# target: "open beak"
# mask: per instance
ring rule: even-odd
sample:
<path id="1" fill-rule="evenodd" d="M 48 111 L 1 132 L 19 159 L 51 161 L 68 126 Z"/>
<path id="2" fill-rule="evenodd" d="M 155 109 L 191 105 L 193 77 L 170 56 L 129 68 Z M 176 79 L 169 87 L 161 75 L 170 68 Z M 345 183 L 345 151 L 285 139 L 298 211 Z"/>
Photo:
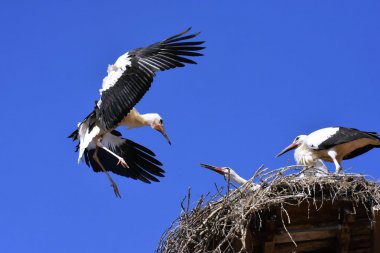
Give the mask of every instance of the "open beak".
<path id="1" fill-rule="evenodd" d="M 154 124 L 153 129 L 154 129 L 160 132 L 165 138 L 169 144 L 170 146 L 171 144 L 171 142 L 163 126 L 159 124 L 155 125 Z"/>
<path id="2" fill-rule="evenodd" d="M 218 173 L 219 174 L 224 175 L 224 173 L 221 169 L 221 168 L 214 166 L 206 164 L 200 163 L 200 166 L 211 170 Z"/>
<path id="3" fill-rule="evenodd" d="M 298 147 L 298 144 L 293 143 L 291 144 L 283 150 L 278 154 L 277 153 L 276 158 L 289 151 Z"/>

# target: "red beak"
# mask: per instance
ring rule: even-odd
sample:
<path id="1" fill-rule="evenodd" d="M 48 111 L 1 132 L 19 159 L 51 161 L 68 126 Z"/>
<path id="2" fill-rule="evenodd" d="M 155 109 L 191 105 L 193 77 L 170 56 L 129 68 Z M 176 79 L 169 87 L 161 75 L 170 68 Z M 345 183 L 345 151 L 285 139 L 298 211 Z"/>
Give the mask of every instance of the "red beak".
<path id="1" fill-rule="evenodd" d="M 206 164 L 200 163 L 200 166 L 211 170 L 218 173 L 218 174 L 225 175 L 223 171 L 222 171 L 220 167 L 218 167 Z"/>
<path id="2" fill-rule="evenodd" d="M 154 125 L 153 128 L 154 129 L 160 132 L 165 138 L 169 144 L 170 146 L 171 144 L 171 142 L 163 126 L 164 125 L 156 124 L 158 125 Z"/>

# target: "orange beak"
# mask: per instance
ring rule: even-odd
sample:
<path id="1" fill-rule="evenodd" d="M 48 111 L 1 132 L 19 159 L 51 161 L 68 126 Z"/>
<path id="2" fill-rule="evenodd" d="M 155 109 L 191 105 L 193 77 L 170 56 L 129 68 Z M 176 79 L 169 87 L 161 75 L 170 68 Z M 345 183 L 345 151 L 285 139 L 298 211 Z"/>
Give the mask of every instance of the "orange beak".
<path id="1" fill-rule="evenodd" d="M 153 125 L 152 128 L 160 132 L 165 138 L 169 144 L 170 146 L 171 144 L 171 142 L 163 126 L 164 125 L 156 124 L 158 125 Z"/>
<path id="2" fill-rule="evenodd" d="M 200 166 L 211 170 L 218 173 L 219 174 L 223 175 L 223 176 L 225 175 L 223 171 L 222 172 L 221 168 L 214 166 L 206 164 L 200 163 Z"/>
<path id="3" fill-rule="evenodd" d="M 298 144 L 293 143 L 291 144 L 283 150 L 278 154 L 277 153 L 276 158 L 289 151 L 298 147 Z"/>

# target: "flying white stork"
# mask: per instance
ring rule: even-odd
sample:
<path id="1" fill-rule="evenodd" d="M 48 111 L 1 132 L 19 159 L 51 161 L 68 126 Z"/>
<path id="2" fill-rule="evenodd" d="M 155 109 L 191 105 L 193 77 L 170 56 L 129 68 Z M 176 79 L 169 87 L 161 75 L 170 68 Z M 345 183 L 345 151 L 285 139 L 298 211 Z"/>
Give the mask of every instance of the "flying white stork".
<path id="1" fill-rule="evenodd" d="M 147 183 L 151 183 L 151 181 L 158 182 L 160 181 L 155 176 L 163 177 L 164 170 L 159 167 L 163 164 L 155 158 L 155 154 L 149 149 L 132 141 L 121 137 L 121 133 L 115 130 L 103 134 L 97 146 L 94 139 L 89 143 L 83 151 L 83 157 L 87 165 L 92 168 L 94 172 L 105 172 L 112 185 L 114 192 L 117 197 L 121 197 L 118 188 L 116 184 L 108 172 L 109 171 L 122 176 Z M 79 129 L 77 129 L 68 137 L 78 141 L 79 133 Z M 93 111 L 85 120 L 95 119 L 95 112 Z M 79 141 L 76 152 L 80 147 L 80 143 Z M 120 163 L 121 158 L 125 164 Z M 97 148 L 100 144 L 103 148 Z"/>
<path id="2" fill-rule="evenodd" d="M 230 179 L 240 185 L 244 185 L 246 182 L 247 184 L 247 180 L 243 178 L 239 175 L 232 169 L 229 167 L 219 167 L 211 165 L 201 163 L 200 166 L 211 170 L 221 175 L 223 175 L 226 180 Z M 256 190 L 260 188 L 260 185 L 255 183 L 253 183 L 249 186 L 252 190 Z"/>
<path id="3" fill-rule="evenodd" d="M 308 135 L 300 135 L 295 138 L 292 144 L 291 144 L 279 153 L 276 157 L 278 157 L 287 152 L 296 148 L 294 156 L 297 164 L 304 165 L 314 164 L 317 159 L 321 159 L 329 162 L 333 162 L 336 168 L 335 173 L 338 174 L 342 169 L 341 162 L 344 160 L 350 159 L 365 153 L 374 148 L 380 147 L 380 139 L 378 133 L 374 132 L 364 132 L 354 128 L 338 127 L 330 127 L 326 128 L 320 129 Z"/>
<path id="4" fill-rule="evenodd" d="M 119 126 L 127 126 L 131 128 L 139 127 L 148 125 L 162 133 L 170 144 L 170 141 L 163 127 L 162 118 L 157 114 L 148 114 L 140 115 L 134 107 L 149 89 L 157 71 L 162 71 L 178 67 L 183 67 L 185 63 L 196 64 L 193 60 L 186 58 L 186 56 L 202 56 L 202 53 L 195 52 L 205 48 L 200 46 L 205 41 L 187 41 L 195 37 L 200 33 L 185 35 L 191 29 L 189 28 L 178 34 L 144 48 L 138 48 L 127 52 L 118 58 L 114 64 L 108 67 L 108 74 L 103 80 L 102 88 L 100 90 L 100 99 L 96 104 L 94 111 L 79 124 L 77 129 L 68 137 L 79 140 L 79 156 L 78 161 L 80 161 L 88 148 L 94 146 L 93 158 L 99 165 L 102 171 L 106 173 L 112 184 L 116 195 L 118 195 L 117 187 L 101 162 L 98 155 L 100 149 L 104 150 L 116 158 L 118 162 L 115 164 L 128 168 L 129 166 L 125 159 L 111 148 L 114 144 L 107 142 L 110 145 L 105 145 L 104 136 Z"/>

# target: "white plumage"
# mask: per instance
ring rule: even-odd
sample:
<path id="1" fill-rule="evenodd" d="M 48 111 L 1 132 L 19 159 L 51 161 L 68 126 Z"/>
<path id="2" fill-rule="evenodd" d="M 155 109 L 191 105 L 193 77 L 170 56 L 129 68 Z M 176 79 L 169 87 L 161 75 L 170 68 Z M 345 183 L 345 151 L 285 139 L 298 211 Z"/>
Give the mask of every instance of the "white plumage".
<path id="1" fill-rule="evenodd" d="M 104 78 L 102 83 L 102 87 L 99 91 L 101 96 L 104 90 L 105 91 L 112 87 L 113 87 L 123 74 L 125 72 L 126 68 L 131 66 L 131 59 L 129 58 L 129 54 L 128 52 L 119 57 L 113 65 L 109 65 L 107 71 L 108 75 Z M 101 102 L 99 99 L 98 106 L 100 106 Z"/>
<path id="2" fill-rule="evenodd" d="M 329 127 L 327 128 L 323 128 L 313 132 L 308 135 L 307 134 L 306 142 L 307 143 L 305 143 L 308 148 L 314 149 L 318 149 L 321 144 L 322 143 L 333 136 L 334 135 L 339 131 L 339 127 Z"/>
<path id="3" fill-rule="evenodd" d="M 328 127 L 315 131 L 308 135 L 301 135 L 296 137 L 292 144 L 291 144 L 278 154 L 277 157 L 293 149 L 296 149 L 294 156 L 297 164 L 304 165 L 310 167 L 315 166 L 319 159 L 334 163 L 336 168 L 335 173 L 339 173 L 342 169 L 341 164 L 342 160 L 350 159 L 367 152 L 372 149 L 380 147 L 380 140 L 379 135 L 375 132 L 367 132 L 352 128 L 340 127 Z"/>
<path id="4" fill-rule="evenodd" d="M 78 162 L 79 164 L 83 156 L 85 149 L 89 147 L 91 143 L 96 146 L 96 136 L 98 136 L 100 134 L 101 130 L 98 126 L 96 126 L 91 130 L 93 131 L 89 132 L 89 126 L 87 122 L 85 121 L 80 125 L 78 130 L 79 142 L 79 149 Z"/>

